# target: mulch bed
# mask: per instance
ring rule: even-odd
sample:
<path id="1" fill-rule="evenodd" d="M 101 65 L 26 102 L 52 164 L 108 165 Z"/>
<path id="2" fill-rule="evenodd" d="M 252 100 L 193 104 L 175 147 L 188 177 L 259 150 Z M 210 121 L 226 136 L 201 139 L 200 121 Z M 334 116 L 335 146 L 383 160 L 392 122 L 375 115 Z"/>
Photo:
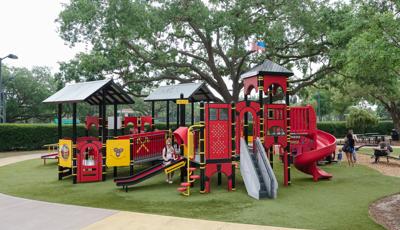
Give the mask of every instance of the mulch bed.
<path id="1" fill-rule="evenodd" d="M 394 194 L 396 195 L 389 196 L 382 199 L 378 200 L 371 204 L 369 208 L 369 212 L 370 216 L 374 219 L 374 221 L 381 225 L 390 230 L 400 230 L 400 194 Z"/>
<path id="2" fill-rule="evenodd" d="M 370 215 L 374 220 L 374 221 L 388 229 L 393 230 L 400 230 L 400 193 L 393 195 L 389 196 L 376 201 L 370 205 L 369 210 Z M 380 162 L 376 164 L 373 164 L 374 159 L 371 159 L 371 156 L 363 154 L 357 154 L 357 163 L 363 165 L 367 166 L 376 170 L 380 172 L 385 175 L 397 177 L 400 177 L 400 161 L 391 159 L 389 163 L 387 163 L 385 158 L 382 158 Z M 400 191 L 400 182 L 399 184 L 399 193 Z"/>

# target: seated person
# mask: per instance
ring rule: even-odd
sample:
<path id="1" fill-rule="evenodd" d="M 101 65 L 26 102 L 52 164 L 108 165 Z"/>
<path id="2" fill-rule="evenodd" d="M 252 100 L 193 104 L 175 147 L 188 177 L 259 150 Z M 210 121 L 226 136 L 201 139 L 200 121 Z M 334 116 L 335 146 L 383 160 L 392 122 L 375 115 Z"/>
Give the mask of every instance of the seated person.
<path id="1" fill-rule="evenodd" d="M 379 161 L 379 157 L 384 156 L 388 156 L 389 154 L 389 152 L 393 152 L 393 148 L 390 145 L 383 141 L 381 141 L 378 146 L 374 148 L 375 163 L 377 163 Z"/>
<path id="2" fill-rule="evenodd" d="M 172 163 L 174 161 L 178 159 L 177 155 L 176 157 L 176 152 L 172 144 L 172 142 L 171 138 L 168 138 L 166 141 L 166 145 L 163 149 L 162 152 L 162 156 L 164 161 L 163 163 L 164 165 L 168 165 Z M 174 173 L 172 172 L 167 174 L 166 182 L 170 184 L 174 183 L 173 182 L 173 175 Z"/>

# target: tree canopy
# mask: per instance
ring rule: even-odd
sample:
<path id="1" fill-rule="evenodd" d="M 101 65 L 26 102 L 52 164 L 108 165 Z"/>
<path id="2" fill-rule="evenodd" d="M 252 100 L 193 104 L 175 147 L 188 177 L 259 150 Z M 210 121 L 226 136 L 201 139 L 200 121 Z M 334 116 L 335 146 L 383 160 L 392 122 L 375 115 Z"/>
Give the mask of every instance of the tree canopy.
<path id="1" fill-rule="evenodd" d="M 357 21 L 352 22 L 358 29 L 347 45 L 347 49 L 343 56 L 343 60 L 346 64 L 340 71 L 341 76 L 338 79 L 342 79 L 347 89 L 346 93 L 356 98 L 361 99 L 380 104 L 389 112 L 394 122 L 397 129 L 400 129 L 400 19 L 398 15 L 400 12 L 399 3 L 395 1 L 360 1 L 356 4 L 357 10 Z"/>
<path id="2" fill-rule="evenodd" d="M 39 121 L 47 121 L 54 117 L 54 110 L 53 106 L 44 104 L 41 102 L 56 91 L 56 81 L 48 68 L 44 67 L 35 67 L 31 70 L 24 68 L 10 68 L 4 67 L 2 73 L 6 96 L 7 105 L 6 105 L 7 117 L 6 115 L 7 122 L 16 122 Z"/>
<path id="3" fill-rule="evenodd" d="M 217 91 L 226 102 L 237 101 L 243 84 L 240 80 L 240 74 L 252 65 L 260 62 L 265 59 L 270 59 L 289 68 L 294 67 L 301 71 L 297 78 L 292 80 L 294 92 L 321 79 L 335 69 L 329 59 L 331 48 L 342 45 L 335 39 L 333 31 L 337 30 L 338 21 L 346 19 L 347 8 L 338 3 L 332 5 L 329 0 L 259 1 L 261 0 L 201 1 L 155 0 L 151 1 L 135 0 L 99 0 L 95 1 L 81 0 L 72 0 L 59 15 L 59 29 L 61 37 L 72 46 L 78 43 L 86 43 L 91 50 L 87 53 L 81 53 L 73 60 L 63 63 L 61 68 L 64 79 L 77 81 L 112 76 L 120 78 L 130 92 L 139 97 L 142 93 L 142 89 L 160 81 L 175 82 L 205 81 L 208 85 Z M 267 49 L 262 54 L 249 50 L 249 43 L 259 40 L 266 41 Z"/>
<path id="4" fill-rule="evenodd" d="M 99 79 L 107 77 L 118 78 L 134 96 L 143 96 L 148 89 L 163 81 L 167 83 L 203 81 L 220 94 L 224 102 L 238 101 L 243 84 L 240 80 L 240 73 L 267 58 L 296 72 L 294 77 L 290 79 L 292 94 L 299 93 L 304 103 L 311 103 L 317 100 L 316 93 L 320 95 L 320 115 L 336 114 L 342 118 L 349 107 L 363 101 L 378 105 L 387 110 L 395 124 L 396 128 L 400 129 L 400 84 L 399 80 L 400 46 L 399 1 L 367 0 L 339 1 L 321 0 L 296 0 L 290 1 L 268 0 L 234 0 L 230 1 L 202 0 L 185 1 L 177 0 L 95 0 L 71 0 L 60 14 L 58 20 L 60 36 L 71 46 L 81 42 L 87 45 L 87 52 L 78 54 L 73 60 L 62 63 L 60 75 L 64 81 L 81 81 Z M 264 41 L 267 46 L 265 52 L 258 53 L 250 50 L 249 44 L 258 40 Z"/>

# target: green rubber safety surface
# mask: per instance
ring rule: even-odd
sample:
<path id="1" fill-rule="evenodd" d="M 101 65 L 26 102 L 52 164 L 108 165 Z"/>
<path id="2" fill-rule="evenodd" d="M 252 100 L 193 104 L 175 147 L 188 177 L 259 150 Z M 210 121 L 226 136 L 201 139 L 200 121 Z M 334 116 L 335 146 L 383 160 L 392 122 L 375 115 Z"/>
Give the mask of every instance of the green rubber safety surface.
<path id="1" fill-rule="evenodd" d="M 128 194 L 114 185 L 112 178 L 112 169 L 109 170 L 107 181 L 73 185 L 71 179 L 57 180 L 57 166 L 54 162 L 44 165 L 40 159 L 26 161 L 6 166 L 0 168 L 0 192 L 11 195 L 38 200 L 61 203 L 156 214 L 251 224 L 314 229 L 384 229 L 369 218 L 368 211 L 368 205 L 377 199 L 400 191 L 400 178 L 390 177 L 382 175 L 378 172 L 363 166 L 358 165 L 353 168 L 343 165 L 333 165 L 321 167 L 326 171 L 333 174 L 334 178 L 329 181 L 313 182 L 311 176 L 300 173 L 292 167 L 292 185 L 288 187 L 282 187 L 282 168 L 280 162 L 275 162 L 276 175 L 280 185 L 277 200 L 254 200 L 247 195 L 242 179 L 237 169 L 237 190 L 229 193 L 226 189 L 226 182 L 223 176 L 222 186 L 217 186 L 217 177 L 212 177 L 211 194 L 200 194 L 198 184 L 191 190 L 193 194 L 189 197 L 180 196 L 177 190 L 179 186 L 179 174 L 175 173 L 174 184 L 167 184 L 163 174 L 149 179 L 129 189 Z M 120 175 L 127 174 L 127 168 Z"/>

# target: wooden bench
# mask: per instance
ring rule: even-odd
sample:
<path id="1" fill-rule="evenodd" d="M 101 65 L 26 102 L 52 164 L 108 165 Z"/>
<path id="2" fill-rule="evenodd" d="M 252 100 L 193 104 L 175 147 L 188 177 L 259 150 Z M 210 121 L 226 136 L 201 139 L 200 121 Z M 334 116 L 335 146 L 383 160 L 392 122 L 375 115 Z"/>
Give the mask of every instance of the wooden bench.
<path id="1" fill-rule="evenodd" d="M 58 161 L 58 152 L 56 152 L 54 153 L 46 154 L 41 156 L 41 159 L 43 159 L 44 166 L 46 164 L 46 160 L 49 159 L 53 159 Z"/>
<path id="2" fill-rule="evenodd" d="M 46 160 L 49 159 L 53 159 L 58 161 L 58 143 L 53 143 L 55 144 L 47 144 L 43 146 L 48 149 L 48 153 L 41 156 L 41 159 L 43 159 L 44 166 L 46 164 Z"/>

